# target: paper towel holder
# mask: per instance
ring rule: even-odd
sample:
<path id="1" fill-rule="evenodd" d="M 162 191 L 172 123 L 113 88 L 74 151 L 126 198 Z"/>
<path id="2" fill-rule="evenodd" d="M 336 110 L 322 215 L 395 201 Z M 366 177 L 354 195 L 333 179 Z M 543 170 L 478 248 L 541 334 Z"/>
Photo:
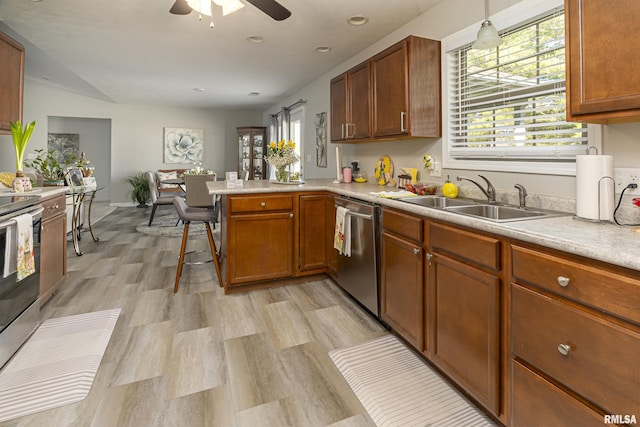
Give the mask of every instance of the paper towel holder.
<path id="1" fill-rule="evenodd" d="M 601 212 L 602 208 L 601 201 L 601 185 L 603 180 L 610 179 L 613 183 L 615 187 L 615 179 L 610 176 L 604 176 L 599 179 L 598 184 L 598 219 L 585 218 L 575 215 L 574 218 L 596 223 L 605 224 L 613 221 L 605 220 L 601 220 Z M 615 191 L 613 197 L 613 205 L 615 205 Z M 597 154 L 597 147 L 589 147 L 596 149 Z M 587 149 L 587 154 L 589 154 L 589 149 Z"/>
<path id="2" fill-rule="evenodd" d="M 595 154 L 598 155 L 598 148 L 595 146 L 589 146 L 586 150 L 586 154 L 589 155 L 591 154 L 591 151 L 592 149 L 595 150 Z"/>

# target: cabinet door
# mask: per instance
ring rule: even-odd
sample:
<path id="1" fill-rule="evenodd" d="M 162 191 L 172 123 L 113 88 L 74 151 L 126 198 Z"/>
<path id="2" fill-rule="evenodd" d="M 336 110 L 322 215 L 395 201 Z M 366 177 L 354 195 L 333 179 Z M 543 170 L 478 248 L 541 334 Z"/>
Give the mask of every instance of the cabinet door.
<path id="1" fill-rule="evenodd" d="M 293 276 L 293 212 L 280 212 L 279 213 L 236 215 L 231 215 L 228 226 L 228 273 L 229 285 L 232 285 Z"/>
<path id="2" fill-rule="evenodd" d="M 347 74 L 348 100 L 348 123 L 346 129 L 347 139 L 358 139 L 369 138 L 371 135 L 371 103 L 370 70 L 370 64 L 368 61 L 350 70 Z"/>
<path id="3" fill-rule="evenodd" d="M 0 72 L 0 133 L 10 133 L 10 123 L 22 119 L 23 97 L 24 53 L 24 49 L 20 44 L 0 31 L 0 64 L 2 64 L 2 72 Z"/>
<path id="4" fill-rule="evenodd" d="M 407 52 L 407 41 L 405 40 L 389 48 L 371 59 L 373 94 L 373 137 L 381 137 L 407 134 L 409 131 L 408 127 L 410 122 L 408 100 L 408 75 Z"/>
<path id="5" fill-rule="evenodd" d="M 381 314 L 382 320 L 386 322 L 417 349 L 422 350 L 423 301 L 423 267 L 422 248 L 418 244 L 397 237 L 386 232 L 382 234 Z"/>
<path id="6" fill-rule="evenodd" d="M 431 265 L 430 284 L 432 295 L 429 308 L 431 330 L 429 347 L 432 357 L 432 361 L 450 376 L 489 410 L 499 416 L 499 279 L 492 275 L 442 255 L 434 254 Z"/>
<path id="7" fill-rule="evenodd" d="M 616 0 L 612 2 L 605 2 L 593 0 L 565 0 L 566 16 L 568 87 L 568 119 L 582 121 L 605 122 L 634 117 L 640 121 L 640 60 L 633 43 L 624 42 L 640 38 L 640 6 L 637 0 Z"/>
<path id="8" fill-rule="evenodd" d="M 347 114 L 347 78 L 345 73 L 331 80 L 330 85 L 330 137 L 331 141 L 342 141 L 346 138 L 345 127 L 348 119 Z"/>
<path id="9" fill-rule="evenodd" d="M 243 180 L 246 174 L 251 178 L 252 164 L 252 158 L 251 135 L 249 132 L 241 132 L 238 134 L 239 154 L 238 178 Z"/>
<path id="10" fill-rule="evenodd" d="M 40 298 L 42 303 L 49 299 L 54 289 L 64 277 L 66 273 L 66 216 L 62 213 L 42 222 L 41 248 Z"/>
<path id="11" fill-rule="evenodd" d="M 334 247 L 335 221 L 336 215 L 335 196 L 329 195 L 325 198 L 326 226 L 327 226 L 326 230 L 327 268 L 327 272 L 335 278 L 337 273 L 338 253 Z"/>
<path id="12" fill-rule="evenodd" d="M 325 209 L 326 195 L 301 195 L 299 201 L 299 271 L 302 272 L 324 272 L 326 267 L 327 255 L 327 250 L 326 246 L 327 240 L 327 210 Z"/>

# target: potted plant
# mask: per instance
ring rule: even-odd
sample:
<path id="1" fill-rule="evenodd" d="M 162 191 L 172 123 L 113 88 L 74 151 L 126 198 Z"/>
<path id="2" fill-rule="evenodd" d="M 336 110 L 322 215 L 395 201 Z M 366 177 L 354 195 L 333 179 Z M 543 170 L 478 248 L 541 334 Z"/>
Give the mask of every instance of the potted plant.
<path id="1" fill-rule="evenodd" d="M 149 183 L 146 176 L 146 172 L 140 172 L 135 175 L 128 178 L 128 182 L 132 187 L 131 192 L 131 200 L 138 203 L 137 207 L 146 207 L 146 203 L 150 201 L 150 190 Z"/>
<path id="2" fill-rule="evenodd" d="M 47 151 L 43 149 L 36 149 L 37 156 L 32 162 L 25 162 L 25 165 L 34 169 L 43 179 L 43 186 L 64 186 L 64 167 L 59 163 L 55 154 L 55 150 Z"/>
<path id="3" fill-rule="evenodd" d="M 10 122 L 10 127 L 14 146 L 16 155 L 16 178 L 13 183 L 13 187 L 15 191 L 20 192 L 31 189 L 32 186 L 29 177 L 24 177 L 23 170 L 23 160 L 26 147 L 35 127 L 36 123 L 35 121 L 27 124 L 23 127 L 20 121 Z"/>

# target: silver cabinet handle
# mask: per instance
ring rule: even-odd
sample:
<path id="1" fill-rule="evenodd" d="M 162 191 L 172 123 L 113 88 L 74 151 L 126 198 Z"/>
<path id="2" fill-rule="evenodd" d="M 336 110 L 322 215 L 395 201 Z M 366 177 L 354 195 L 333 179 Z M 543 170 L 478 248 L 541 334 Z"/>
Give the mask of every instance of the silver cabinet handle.
<path id="1" fill-rule="evenodd" d="M 426 253 L 426 260 L 430 263 L 433 257 L 433 254 L 431 253 Z"/>
<path id="2" fill-rule="evenodd" d="M 261 202 L 261 207 L 265 207 L 266 206 L 266 202 L 262 201 L 264 202 Z"/>
<path id="3" fill-rule="evenodd" d="M 558 276 L 557 279 L 558 284 L 563 287 L 565 287 L 569 286 L 570 282 L 570 278 L 563 276 Z"/>
<path id="4" fill-rule="evenodd" d="M 345 124 L 343 124 L 345 123 L 341 124 L 341 139 L 345 139 Z"/>
<path id="5" fill-rule="evenodd" d="M 416 255 L 420 254 L 420 250 L 421 252 L 420 248 L 414 248 L 413 251 L 414 254 Z"/>
<path id="6" fill-rule="evenodd" d="M 289 214 L 290 218 L 293 218 L 295 216 L 293 215 L 295 214 L 291 213 Z"/>
<path id="7" fill-rule="evenodd" d="M 406 112 L 402 112 L 400 113 L 401 117 L 401 132 L 404 133 L 406 132 L 405 123 Z"/>
<path id="8" fill-rule="evenodd" d="M 571 347 L 567 344 L 559 344 L 557 348 L 557 349 L 561 355 L 562 354 L 563 356 L 567 356 L 571 350 Z"/>
<path id="9" fill-rule="evenodd" d="M 353 138 L 355 135 L 355 125 L 354 123 L 350 123 L 352 130 L 351 134 L 348 134 L 348 127 L 349 123 L 347 126 L 347 137 L 349 138 Z"/>

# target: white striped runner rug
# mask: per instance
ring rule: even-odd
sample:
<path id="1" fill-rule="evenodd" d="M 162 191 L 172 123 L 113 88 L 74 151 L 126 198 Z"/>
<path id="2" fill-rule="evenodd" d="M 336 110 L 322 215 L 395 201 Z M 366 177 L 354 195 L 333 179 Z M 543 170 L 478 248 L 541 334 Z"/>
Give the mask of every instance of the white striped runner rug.
<path id="1" fill-rule="evenodd" d="M 496 426 L 490 418 L 474 406 L 453 387 L 393 335 L 386 335 L 350 348 L 330 351 L 329 355 L 371 417 L 378 427 L 441 426 Z"/>
<path id="2" fill-rule="evenodd" d="M 87 396 L 120 313 L 120 308 L 47 320 L 40 326 L 7 364 L 0 373 L 0 422 L 79 401 Z"/>

